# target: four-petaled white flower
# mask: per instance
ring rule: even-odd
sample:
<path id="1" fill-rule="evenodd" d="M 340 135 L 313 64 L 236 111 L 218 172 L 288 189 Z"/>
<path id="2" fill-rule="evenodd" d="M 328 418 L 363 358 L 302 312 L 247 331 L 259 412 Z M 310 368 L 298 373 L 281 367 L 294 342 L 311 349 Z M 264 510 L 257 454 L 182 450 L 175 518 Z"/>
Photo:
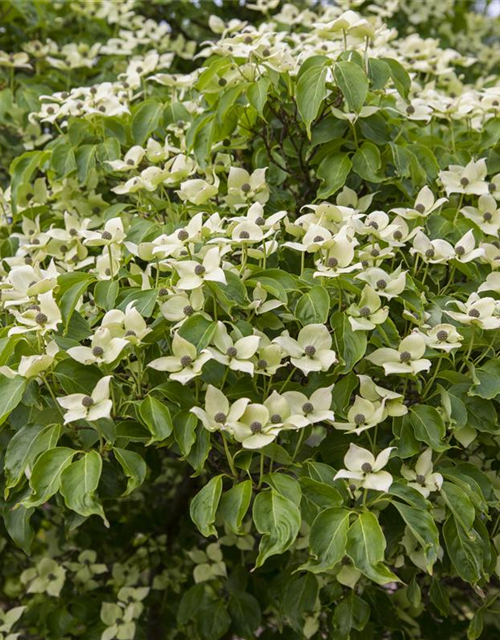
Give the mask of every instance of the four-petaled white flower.
<path id="1" fill-rule="evenodd" d="M 337 360 L 335 352 L 331 349 L 332 343 L 332 338 L 326 326 L 319 324 L 313 324 L 305 326 L 301 329 L 296 340 L 290 337 L 286 330 L 280 337 L 275 338 L 274 342 L 280 346 L 290 357 L 291 363 L 302 371 L 306 375 L 312 372 L 323 371 L 328 371 Z"/>
<path id="2" fill-rule="evenodd" d="M 58 403 L 66 410 L 64 417 L 64 424 L 80 420 L 95 421 L 104 418 L 111 418 L 112 402 L 110 398 L 110 383 L 113 376 L 107 376 L 100 379 L 93 391 L 88 395 L 81 393 L 77 393 L 62 397 L 57 398 Z"/>
<path id="3" fill-rule="evenodd" d="M 350 480 L 354 487 L 360 487 L 385 492 L 389 490 L 393 482 L 393 478 L 391 474 L 383 469 L 388 463 L 391 452 L 396 447 L 389 447 L 380 452 L 376 458 L 371 452 L 356 445 L 351 443 L 348 451 L 344 458 L 344 463 L 347 469 L 342 469 L 337 472 L 334 479 L 339 479 L 344 478 Z"/>
<path id="4" fill-rule="evenodd" d="M 172 351 L 173 355 L 160 357 L 150 362 L 148 366 L 159 371 L 165 371 L 170 373 L 170 378 L 179 382 L 185 384 L 195 377 L 201 375 L 203 366 L 212 356 L 206 348 L 198 353 L 196 346 L 176 333 L 173 338 L 172 343 Z"/>
<path id="5" fill-rule="evenodd" d="M 386 375 L 395 374 L 416 374 L 422 371 L 428 371 L 432 365 L 429 360 L 422 357 L 425 353 L 426 345 L 424 338 L 417 333 L 413 333 L 402 340 L 397 350 L 390 348 L 379 348 L 365 358 L 372 363 L 383 367 Z"/>
<path id="6" fill-rule="evenodd" d="M 433 472 L 432 457 L 432 449 L 428 448 L 420 455 L 416 463 L 414 470 L 403 464 L 401 468 L 401 473 L 404 478 L 409 480 L 408 485 L 419 491 L 426 499 L 432 491 L 436 491 L 440 489 L 443 483 L 443 478 L 441 474 Z"/>

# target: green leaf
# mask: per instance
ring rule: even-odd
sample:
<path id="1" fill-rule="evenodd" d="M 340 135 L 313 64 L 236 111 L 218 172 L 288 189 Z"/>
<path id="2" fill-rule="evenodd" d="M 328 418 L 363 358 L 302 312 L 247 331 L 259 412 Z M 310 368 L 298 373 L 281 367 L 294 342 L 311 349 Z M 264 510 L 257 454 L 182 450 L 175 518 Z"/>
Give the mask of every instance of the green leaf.
<path id="1" fill-rule="evenodd" d="M 97 499 L 95 495 L 101 475 L 102 469 L 102 459 L 100 455 L 97 451 L 93 450 L 85 453 L 79 460 L 69 465 L 62 473 L 60 491 L 65 500 L 66 506 L 82 516 L 87 517 L 94 515 L 98 515 L 107 523 L 103 508 Z"/>
<path id="2" fill-rule="evenodd" d="M 258 80 L 250 85 L 247 91 L 247 97 L 249 102 L 256 110 L 260 116 L 262 116 L 265 105 L 267 101 L 269 89 L 272 80 L 262 75 Z"/>
<path id="3" fill-rule="evenodd" d="M 205 349 L 210 343 L 217 327 L 217 323 L 209 320 L 200 314 L 193 314 L 184 322 L 179 330 L 179 335 L 193 344 L 197 347 L 198 351 Z"/>
<path id="4" fill-rule="evenodd" d="M 17 545 L 29 556 L 31 552 L 31 547 L 35 533 L 33 529 L 30 525 L 30 520 L 35 510 L 32 508 L 27 509 L 21 505 L 14 509 L 11 504 L 5 504 L 3 510 L 3 518 L 6 530 Z"/>
<path id="5" fill-rule="evenodd" d="M 390 58 L 382 58 L 381 61 L 386 63 L 389 67 L 392 80 L 397 91 L 403 98 L 407 99 L 411 88 L 411 81 L 410 77 L 402 65 L 394 59 Z"/>
<path id="6" fill-rule="evenodd" d="M 60 488 L 62 473 L 71 463 L 76 451 L 66 447 L 56 447 L 42 453 L 37 460 L 34 465 L 30 479 L 30 486 L 32 490 L 32 495 L 28 498 L 21 502 L 26 508 L 39 506 L 49 500 Z"/>
<path id="7" fill-rule="evenodd" d="M 371 88 L 374 90 L 382 90 L 391 76 L 391 69 L 387 63 L 377 58 L 370 58 L 368 62 L 368 73 L 371 84 Z"/>
<path id="8" fill-rule="evenodd" d="M 115 303 L 119 290 L 119 282 L 116 280 L 105 280 L 99 282 L 95 285 L 93 294 L 95 303 L 98 307 L 108 311 L 114 308 Z"/>
<path id="9" fill-rule="evenodd" d="M 417 540 L 422 547 L 426 560 L 426 565 L 428 573 L 432 575 L 433 566 L 437 560 L 440 547 L 439 542 L 439 533 L 435 524 L 432 516 L 428 511 L 402 504 L 396 501 L 392 502 Z"/>
<path id="10" fill-rule="evenodd" d="M 19 189 L 29 182 L 36 169 L 42 165 L 52 152 L 33 151 L 29 151 L 15 158 L 11 164 L 9 169 L 11 177 L 11 200 L 13 213 L 17 212 L 17 202 Z"/>
<path id="11" fill-rule="evenodd" d="M 354 566 L 366 576 L 378 584 L 382 585 L 392 582 L 398 582 L 399 578 L 394 574 L 383 564 L 386 545 L 386 541 L 382 530 L 376 516 L 371 512 L 362 512 L 348 530 L 346 552 L 353 562 Z"/>
<path id="12" fill-rule="evenodd" d="M 363 631 L 369 621 L 370 613 L 370 606 L 362 599 L 352 592 L 338 604 L 334 609 L 333 622 L 342 635 L 342 638 L 350 638 L 350 632 L 353 628 L 358 631 Z"/>
<path id="13" fill-rule="evenodd" d="M 97 146 L 89 144 L 81 146 L 77 149 L 75 155 L 77 167 L 77 173 L 80 183 L 86 184 L 91 170 L 96 167 L 96 154 Z"/>
<path id="14" fill-rule="evenodd" d="M 318 191 L 318 197 L 324 199 L 329 197 L 343 187 L 352 167 L 352 163 L 347 153 L 343 152 L 338 152 L 334 154 L 326 156 L 321 162 L 318 168 L 317 176 L 322 180 L 323 184 Z"/>
<path id="15" fill-rule="evenodd" d="M 325 287 L 319 285 L 313 287 L 307 292 L 302 295 L 295 308 L 295 317 L 301 322 L 303 326 L 310 324 L 325 324 L 328 318 L 330 307 L 330 298 L 328 292 Z"/>
<path id="16" fill-rule="evenodd" d="M 416 437 L 419 441 L 424 442 L 430 446 L 435 451 L 440 452 L 446 450 L 449 446 L 442 441 L 446 433 L 446 428 L 441 414 L 432 406 L 416 404 L 410 407 L 410 421 Z"/>
<path id="17" fill-rule="evenodd" d="M 318 583 L 318 579 L 310 573 L 302 576 L 294 576 L 287 583 L 283 600 L 283 609 L 286 616 L 290 621 L 293 628 L 298 632 L 302 632 L 305 621 L 305 616 L 314 609 L 317 601 L 319 588 Z"/>
<path id="18" fill-rule="evenodd" d="M 155 101 L 150 100 L 141 103 L 134 111 L 131 124 L 132 136 L 135 144 L 142 145 L 148 137 L 158 126 L 163 113 L 164 105 Z"/>
<path id="19" fill-rule="evenodd" d="M 204 537 L 208 537 L 214 534 L 217 538 L 217 531 L 213 524 L 215 522 L 216 514 L 221 496 L 223 487 L 222 482 L 222 474 L 212 478 L 193 499 L 190 505 L 190 517 Z"/>
<path id="20" fill-rule="evenodd" d="M 461 526 L 453 517 L 448 518 L 443 527 L 443 535 L 449 557 L 457 574 L 465 581 L 474 584 L 478 582 L 482 576 L 482 570 L 483 556 L 482 545 L 475 530 L 465 532 Z"/>
<path id="21" fill-rule="evenodd" d="M 467 632 L 467 640 L 476 640 L 481 637 L 484 629 L 484 625 L 483 614 L 480 608 L 475 614 L 471 620 L 468 627 Z"/>
<path id="22" fill-rule="evenodd" d="M 139 407 L 139 413 L 142 420 L 152 434 L 152 436 L 148 444 L 165 440 L 173 432 L 173 425 L 170 413 L 168 407 L 155 397 L 148 395 L 141 403 Z"/>
<path id="23" fill-rule="evenodd" d="M 455 518 L 467 532 L 473 528 L 476 515 L 474 506 L 468 497 L 466 492 L 455 484 L 445 481 L 441 488 L 441 494 L 448 508 Z"/>
<path id="24" fill-rule="evenodd" d="M 352 166 L 354 171 L 363 179 L 372 182 L 380 182 L 383 178 L 379 174 L 381 166 L 381 161 L 380 152 L 377 146 L 371 142 L 364 142 L 356 151 L 352 159 Z"/>
<path id="25" fill-rule="evenodd" d="M 28 380 L 21 376 L 16 376 L 10 379 L 0 374 L 0 424 L 2 424 L 21 401 L 25 389 L 27 385 Z"/>
<path id="26" fill-rule="evenodd" d="M 355 112 L 359 112 L 364 104 L 368 91 L 369 85 L 367 77 L 362 68 L 353 62 L 346 61 L 342 61 L 335 64 L 334 71 L 334 77 L 337 84 L 344 96 L 350 109 Z"/>
<path id="27" fill-rule="evenodd" d="M 319 573 L 333 569 L 338 562 L 343 558 L 345 554 L 350 513 L 348 510 L 339 508 L 329 508 L 319 514 L 314 521 L 311 528 L 309 538 L 310 551 L 313 558 L 299 568 L 315 573 Z"/>
<path id="28" fill-rule="evenodd" d="M 493 359 L 488 361 L 479 368 L 474 370 L 473 377 L 475 383 L 468 393 L 471 396 L 478 396 L 485 399 L 492 399 L 500 394 L 500 360 Z"/>
<path id="29" fill-rule="evenodd" d="M 139 454 L 133 451 L 126 449 L 114 447 L 113 451 L 117 460 L 121 466 L 126 477 L 128 478 L 127 487 L 123 495 L 126 496 L 129 494 L 143 483 L 146 476 L 147 468 L 145 461 Z"/>
<path id="30" fill-rule="evenodd" d="M 338 371 L 339 373 L 344 374 L 350 372 L 357 362 L 361 360 L 365 354 L 367 346 L 367 339 L 366 332 L 360 331 L 353 331 L 349 322 L 347 314 L 340 312 L 336 312 L 331 316 L 330 323 L 334 331 L 333 336 L 336 346 L 338 355 L 344 363 Z"/>
<path id="31" fill-rule="evenodd" d="M 302 118 L 306 126 L 310 138 L 310 126 L 317 116 L 323 101 L 327 95 L 326 78 L 328 74 L 328 67 L 316 65 L 307 69 L 300 77 L 297 84 L 296 97 L 297 107 Z"/>
<path id="32" fill-rule="evenodd" d="M 78 272 L 64 274 L 58 277 L 58 284 L 60 288 L 58 294 L 58 302 L 62 317 L 67 327 L 79 301 L 95 278 L 91 274 Z"/>
<path id="33" fill-rule="evenodd" d="M 198 423 L 197 417 L 189 411 L 183 410 L 175 415 L 173 421 L 174 437 L 180 449 L 182 456 L 188 456 L 193 445 L 196 439 L 196 427 Z"/>
<path id="34" fill-rule="evenodd" d="M 251 638 L 255 637 L 255 631 L 260 627 L 262 618 L 260 606 L 258 600 L 249 593 L 239 591 L 230 595 L 228 609 L 232 620 L 234 631 L 239 636 L 246 638 Z"/>
<path id="35" fill-rule="evenodd" d="M 294 542 L 300 529 L 301 519 L 300 512 L 296 504 L 273 489 L 258 494 L 253 504 L 253 520 L 258 531 L 262 536 L 259 547 L 259 554 L 255 564 L 256 568 L 261 567 L 269 556 L 284 553 Z"/>
<path id="36" fill-rule="evenodd" d="M 89 396 L 102 376 L 102 374 L 98 367 L 91 365 L 87 366 L 68 358 L 59 362 L 54 370 L 55 376 L 67 394 L 82 393 Z"/>
<path id="37" fill-rule="evenodd" d="M 55 447 L 60 436 L 61 430 L 61 425 L 25 425 L 18 431 L 14 435 L 10 440 L 5 455 L 4 470 L 6 478 L 5 487 L 5 494 L 8 495 L 9 489 L 17 485 L 23 476 L 27 467 L 32 466 L 38 455 L 51 448 Z"/>
<path id="38" fill-rule="evenodd" d="M 127 306 L 132 302 L 134 303 L 134 307 L 142 316 L 147 317 L 152 316 L 156 303 L 158 295 L 157 289 L 143 290 L 135 289 L 131 291 L 122 299 L 120 294 L 120 301 L 117 308 L 125 312 Z"/>
<path id="39" fill-rule="evenodd" d="M 252 483 L 249 479 L 237 484 L 228 491 L 223 494 L 220 504 L 219 511 L 230 530 L 237 534 L 241 533 L 241 526 L 243 519 L 249 508 L 252 495 Z"/>

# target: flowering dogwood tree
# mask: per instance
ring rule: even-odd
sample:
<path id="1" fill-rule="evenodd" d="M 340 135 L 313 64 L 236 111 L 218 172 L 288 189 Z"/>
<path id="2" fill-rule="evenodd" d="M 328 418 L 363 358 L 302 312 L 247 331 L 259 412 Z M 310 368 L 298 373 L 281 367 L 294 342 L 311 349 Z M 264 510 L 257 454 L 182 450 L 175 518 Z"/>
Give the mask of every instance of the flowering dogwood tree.
<path id="1" fill-rule="evenodd" d="M 319 639 L 352 640 L 487 640 L 499 636 L 500 467 L 500 26 L 491 2 L 400 0 L 181 2 L 166 0 L 1 0 L 0 5 L 0 337 L 1 507 L 0 638 L 119 640 Z"/>

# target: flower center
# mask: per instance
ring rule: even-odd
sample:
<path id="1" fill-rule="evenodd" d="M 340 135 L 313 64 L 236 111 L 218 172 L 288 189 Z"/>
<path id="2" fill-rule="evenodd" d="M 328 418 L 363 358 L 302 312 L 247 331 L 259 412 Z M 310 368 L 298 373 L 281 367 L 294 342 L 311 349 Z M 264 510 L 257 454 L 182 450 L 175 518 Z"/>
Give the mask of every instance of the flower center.
<path id="1" fill-rule="evenodd" d="M 435 250 L 432 248 L 430 248 L 425 251 L 425 256 L 428 258 L 433 258 L 435 255 Z"/>
<path id="2" fill-rule="evenodd" d="M 44 325 L 47 323 L 48 319 L 47 315 L 41 312 L 39 312 L 35 317 L 35 322 L 40 325 Z"/>
<path id="3" fill-rule="evenodd" d="M 112 234 L 108 231 L 104 231 L 103 233 L 102 231 L 101 238 L 104 240 L 108 241 L 112 239 Z"/>
<path id="4" fill-rule="evenodd" d="M 96 346 L 94 348 L 93 346 L 92 352 L 93 356 L 97 357 L 101 357 L 103 355 L 104 351 L 102 347 Z"/>
<path id="5" fill-rule="evenodd" d="M 335 268 L 337 265 L 338 267 L 338 259 L 334 257 L 330 257 L 328 260 L 327 265 L 329 268 Z"/>
<path id="6" fill-rule="evenodd" d="M 184 241 L 188 239 L 189 237 L 189 233 L 184 229 L 182 229 L 178 232 L 177 237 L 180 241 Z"/>
<path id="7" fill-rule="evenodd" d="M 361 469 L 365 474 L 371 473 L 373 469 L 371 464 L 367 462 L 366 462 L 362 464 Z"/>
<path id="8" fill-rule="evenodd" d="M 404 352 L 401 352 L 399 357 L 400 361 L 404 363 L 410 361 L 412 358 L 411 353 L 407 351 L 402 351 Z"/>
<path id="9" fill-rule="evenodd" d="M 316 348 L 312 345 L 309 345 L 305 347 L 304 350 L 305 355 L 309 357 L 313 357 L 314 356 L 316 352 Z"/>
<path id="10" fill-rule="evenodd" d="M 422 213 L 421 214 L 425 212 L 425 207 L 422 203 L 418 203 L 415 207 L 415 209 L 418 213 Z"/>
<path id="11" fill-rule="evenodd" d="M 469 179 L 465 176 L 460 179 L 460 184 L 463 186 L 467 186 L 469 183 Z"/>
<path id="12" fill-rule="evenodd" d="M 82 400 L 82 405 L 86 408 L 88 408 L 94 405 L 95 403 L 93 398 L 89 396 L 85 396 Z"/>
<path id="13" fill-rule="evenodd" d="M 483 220 L 487 222 L 491 221 L 493 216 L 491 212 L 485 212 L 483 215 Z"/>
<path id="14" fill-rule="evenodd" d="M 194 312 L 194 310 L 192 306 L 191 305 L 187 305 L 183 308 L 183 312 L 185 316 L 191 316 Z"/>
<path id="15" fill-rule="evenodd" d="M 436 336 L 439 342 L 445 342 L 448 338 L 448 332 L 444 330 L 441 330 L 437 332 Z"/>
<path id="16" fill-rule="evenodd" d="M 202 276 L 204 273 L 205 275 L 206 270 L 204 266 L 200 264 L 197 264 L 194 269 L 194 271 L 195 275 L 200 276 Z"/>
<path id="17" fill-rule="evenodd" d="M 471 317 L 475 318 L 479 318 L 480 317 L 480 313 L 479 310 L 475 309 L 471 309 L 468 314 Z"/>
<path id="18" fill-rule="evenodd" d="M 282 422 L 282 416 L 279 414 L 273 414 L 270 419 L 271 423 L 274 424 L 278 424 Z"/>
<path id="19" fill-rule="evenodd" d="M 365 415 L 360 413 L 361 414 L 357 414 L 354 416 L 354 420 L 355 424 L 360 425 L 365 424 L 366 420 L 366 419 Z"/>
<path id="20" fill-rule="evenodd" d="M 223 412 L 219 412 L 215 414 L 214 418 L 215 422 L 222 424 L 226 422 L 227 417 Z"/>
<path id="21" fill-rule="evenodd" d="M 455 249 L 456 254 L 459 256 L 463 256 L 465 253 L 465 248 L 462 246 L 457 246 Z"/>
<path id="22" fill-rule="evenodd" d="M 268 365 L 268 362 L 264 359 L 259 359 L 257 363 L 258 370 L 259 369 L 266 369 Z"/>
<path id="23" fill-rule="evenodd" d="M 370 307 L 365 306 L 361 308 L 360 308 L 359 312 L 361 317 L 366 317 L 370 316 L 371 312 L 369 308 Z"/>
<path id="24" fill-rule="evenodd" d="M 250 237 L 250 235 L 248 231 L 241 231 L 239 235 L 239 238 L 242 239 L 249 239 Z"/>
<path id="25" fill-rule="evenodd" d="M 387 281 L 383 279 L 381 279 L 376 282 L 376 284 L 377 288 L 382 290 L 386 289 L 387 285 Z"/>
<path id="26" fill-rule="evenodd" d="M 251 423 L 250 428 L 251 432 L 254 434 L 258 433 L 262 431 L 262 425 L 259 421 L 255 421 Z"/>
<path id="27" fill-rule="evenodd" d="M 247 193 L 251 191 L 251 185 L 247 183 L 245 183 L 241 186 L 241 190 L 243 193 Z"/>
<path id="28" fill-rule="evenodd" d="M 426 477 L 420 474 L 416 476 L 416 482 L 421 485 L 424 485 L 426 481 Z"/>
<path id="29" fill-rule="evenodd" d="M 189 367 L 192 363 L 193 362 L 192 358 L 188 355 L 183 355 L 180 360 L 180 365 L 181 363 L 182 367 Z"/>
<path id="30" fill-rule="evenodd" d="M 303 404 L 302 409 L 303 413 L 306 414 L 310 414 L 314 412 L 314 407 L 312 403 L 311 402 L 307 402 Z"/>
<path id="31" fill-rule="evenodd" d="M 238 353 L 236 348 L 233 346 L 232 346 L 227 349 L 226 354 L 228 356 L 231 358 L 235 358 L 236 357 Z"/>

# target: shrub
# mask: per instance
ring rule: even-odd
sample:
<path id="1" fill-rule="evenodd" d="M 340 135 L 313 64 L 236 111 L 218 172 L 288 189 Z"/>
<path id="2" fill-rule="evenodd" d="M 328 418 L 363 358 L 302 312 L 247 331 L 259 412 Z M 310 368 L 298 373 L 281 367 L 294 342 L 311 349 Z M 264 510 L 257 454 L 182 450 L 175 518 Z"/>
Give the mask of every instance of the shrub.
<path id="1" fill-rule="evenodd" d="M 493 638 L 498 632 L 499 466 L 500 338 L 500 111 L 498 21 L 469 2 L 332 2 L 284 4 L 278 0 L 256 0 L 255 4 L 118 1 L 59 2 L 3 0 L 0 62 L 1 238 L 0 414 L 2 425 L 2 638 L 169 639 L 334 638 L 340 640 Z"/>

